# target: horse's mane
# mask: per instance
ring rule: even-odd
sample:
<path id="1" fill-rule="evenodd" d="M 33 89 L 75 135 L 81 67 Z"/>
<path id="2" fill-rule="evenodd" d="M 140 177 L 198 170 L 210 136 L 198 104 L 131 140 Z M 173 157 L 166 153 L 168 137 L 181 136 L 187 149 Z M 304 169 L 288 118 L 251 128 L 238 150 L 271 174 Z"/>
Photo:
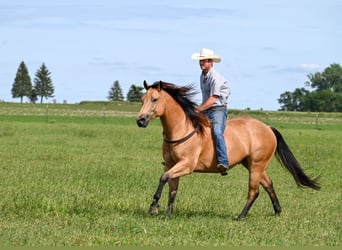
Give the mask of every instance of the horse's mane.
<path id="1" fill-rule="evenodd" d="M 200 112 L 196 112 L 195 110 L 197 106 L 195 102 L 191 100 L 198 92 L 194 89 L 194 83 L 186 86 L 177 86 L 174 84 L 161 81 L 158 81 L 148 87 L 156 88 L 160 88 L 168 93 L 182 108 L 186 116 L 192 123 L 195 128 L 199 125 L 199 130 L 202 134 L 204 131 L 204 127 L 209 125 L 209 121 L 206 115 Z"/>

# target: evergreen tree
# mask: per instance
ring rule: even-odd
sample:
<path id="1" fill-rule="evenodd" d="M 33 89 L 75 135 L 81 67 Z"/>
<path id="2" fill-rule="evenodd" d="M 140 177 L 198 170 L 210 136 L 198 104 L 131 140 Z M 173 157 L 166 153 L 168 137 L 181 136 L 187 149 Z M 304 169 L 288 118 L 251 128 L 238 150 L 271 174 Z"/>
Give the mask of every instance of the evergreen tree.
<path id="1" fill-rule="evenodd" d="M 37 71 L 35 75 L 34 84 L 34 94 L 36 97 L 40 97 L 40 102 L 43 103 L 43 98 L 53 97 L 54 91 L 54 89 L 52 81 L 50 75 L 51 74 L 48 70 L 44 63 L 43 63 L 39 69 Z"/>
<path id="2" fill-rule="evenodd" d="M 107 95 L 108 100 L 115 101 L 123 101 L 124 99 L 122 92 L 122 90 L 120 86 L 119 81 L 115 80 L 113 84 L 108 93 L 108 97 Z"/>
<path id="3" fill-rule="evenodd" d="M 15 77 L 11 92 L 13 98 L 20 98 L 22 104 L 24 96 L 29 97 L 31 96 L 32 90 L 32 85 L 28 70 L 24 62 L 23 60 L 20 64 Z"/>
<path id="4" fill-rule="evenodd" d="M 39 99 L 38 98 L 36 94 L 34 89 L 33 88 L 31 94 L 29 98 L 31 103 L 37 103 L 35 102 Z"/>
<path id="5" fill-rule="evenodd" d="M 145 88 L 141 87 L 140 87 L 133 85 L 132 84 L 128 92 L 127 97 L 127 101 L 130 102 L 137 102 L 141 101 L 141 97 L 143 96 L 142 90 Z"/>

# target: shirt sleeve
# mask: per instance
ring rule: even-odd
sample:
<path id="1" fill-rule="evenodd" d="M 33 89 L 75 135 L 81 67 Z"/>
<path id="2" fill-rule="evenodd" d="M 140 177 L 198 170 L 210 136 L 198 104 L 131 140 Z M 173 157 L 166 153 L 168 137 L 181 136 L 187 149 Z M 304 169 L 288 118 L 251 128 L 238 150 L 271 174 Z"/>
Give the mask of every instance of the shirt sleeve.
<path id="1" fill-rule="evenodd" d="M 225 99 L 229 97 L 230 93 L 230 88 L 227 81 L 221 75 L 217 74 L 215 74 L 214 78 L 213 76 L 212 94 L 223 98 Z"/>

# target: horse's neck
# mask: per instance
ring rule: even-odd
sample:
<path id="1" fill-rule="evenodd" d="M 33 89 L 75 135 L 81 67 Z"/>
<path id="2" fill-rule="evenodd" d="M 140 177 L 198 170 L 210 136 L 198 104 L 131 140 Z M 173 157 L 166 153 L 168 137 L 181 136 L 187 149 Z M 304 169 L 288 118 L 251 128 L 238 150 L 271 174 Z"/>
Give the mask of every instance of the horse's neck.
<path id="1" fill-rule="evenodd" d="M 182 108 L 173 99 L 171 100 L 166 100 L 166 104 L 165 107 L 166 107 L 164 115 L 160 117 L 164 132 L 167 137 L 171 139 L 175 139 L 183 136 L 193 129 L 192 123 L 187 119 L 185 114 Z"/>

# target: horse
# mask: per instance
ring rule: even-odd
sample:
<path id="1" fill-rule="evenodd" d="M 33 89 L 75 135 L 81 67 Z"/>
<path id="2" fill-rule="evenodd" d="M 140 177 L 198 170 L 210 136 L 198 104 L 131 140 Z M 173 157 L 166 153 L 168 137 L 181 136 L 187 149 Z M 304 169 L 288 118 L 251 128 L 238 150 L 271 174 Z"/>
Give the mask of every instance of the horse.
<path id="1" fill-rule="evenodd" d="M 164 171 L 159 180 L 159 184 L 149 209 L 151 215 L 159 213 L 159 202 L 164 185 L 168 182 L 169 190 L 167 216 L 171 218 L 179 184 L 179 178 L 196 172 L 209 173 L 218 173 L 216 155 L 208 117 L 204 114 L 195 110 L 197 105 L 192 99 L 197 92 L 193 85 L 181 86 L 161 81 L 156 82 L 151 85 L 144 81 L 146 92 L 141 98 L 142 106 L 136 117 L 137 126 L 146 128 L 151 120 L 159 117 L 163 128 L 163 143 L 162 147 Z M 299 188 L 307 187 L 317 190 L 321 189 L 317 178 L 311 178 L 307 176 L 299 163 L 289 148 L 280 132 L 276 129 L 267 125 L 256 119 L 249 117 L 237 117 L 231 119 L 227 119 L 226 128 L 224 135 L 227 148 L 229 163 L 229 172 L 235 165 L 242 164 L 249 172 L 249 187 L 247 201 L 242 211 L 236 219 L 241 220 L 246 218 L 248 212 L 259 194 L 259 188 L 260 184 L 268 194 L 271 201 L 276 215 L 281 214 L 281 208 L 271 179 L 267 173 L 266 169 L 274 155 L 282 166 L 289 171 Z"/>

